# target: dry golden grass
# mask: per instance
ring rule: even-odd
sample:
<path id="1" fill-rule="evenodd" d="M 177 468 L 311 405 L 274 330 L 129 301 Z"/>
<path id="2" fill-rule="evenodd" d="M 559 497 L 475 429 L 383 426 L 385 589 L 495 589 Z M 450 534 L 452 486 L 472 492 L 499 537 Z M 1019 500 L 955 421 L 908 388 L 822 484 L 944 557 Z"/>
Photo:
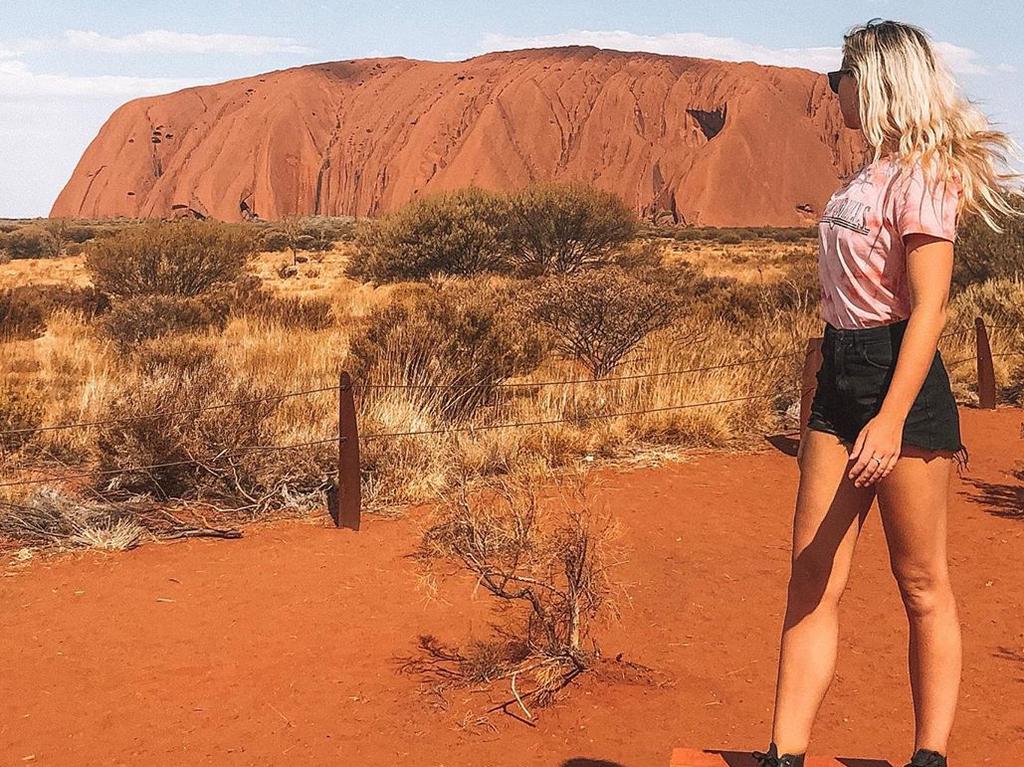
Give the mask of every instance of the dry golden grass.
<path id="1" fill-rule="evenodd" d="M 361 445 L 367 509 L 390 513 L 403 503 L 427 499 L 459 482 L 463 475 L 536 474 L 587 461 L 629 461 L 645 455 L 661 459 L 679 455 L 687 449 L 731 449 L 764 446 L 764 434 L 797 428 L 793 418 L 805 341 L 821 331 L 816 306 L 780 312 L 753 327 L 739 328 L 711 314 L 690 316 L 644 340 L 611 378 L 718 364 L 794 352 L 791 357 L 758 364 L 693 373 L 576 385 L 503 389 L 498 402 L 479 411 L 470 422 L 479 430 L 393 438 L 367 437 Z M 337 323 L 324 330 L 295 329 L 254 317 L 234 318 L 223 331 L 188 335 L 183 341 L 208 348 L 240 378 L 293 391 L 333 385 L 345 364 L 354 324 L 389 301 L 395 286 L 373 288 L 343 277 L 349 248 L 341 246 L 299 265 L 299 275 L 284 280 L 276 274 L 278 266 L 291 260 L 288 253 L 261 253 L 250 268 L 281 296 L 327 298 L 334 306 Z M 121 357 L 80 315 L 64 309 L 49 318 L 46 334 L 36 340 L 8 342 L 0 356 L 0 375 L 7 386 L 26 391 L 42 406 L 42 425 L 95 420 L 130 375 L 131 360 Z M 809 257 L 803 244 L 760 241 L 738 245 L 678 243 L 673 255 L 705 266 L 709 272 L 756 282 L 784 274 L 792 259 Z M 398 389 L 363 401 L 359 417 L 362 434 L 447 429 L 429 405 L 429 393 Z M 290 444 L 322 439 L 336 433 L 337 405 L 333 392 L 282 400 L 271 421 L 277 444 Z M 970 326 L 976 313 L 1007 324 L 1023 323 L 1024 286 L 1005 280 L 970 287 L 950 305 L 950 327 Z M 83 468 L 96 460 L 95 434 L 86 429 L 42 432 L 33 439 L 31 455 L 36 466 Z M 35 282 L 87 284 L 79 258 L 15 262 L 0 265 L 0 285 L 14 285 L 31 276 Z M 997 380 L 1002 385 L 1024 364 L 1024 358 L 997 355 L 1024 346 L 1020 334 L 993 333 Z M 527 378 L 511 382 L 584 379 L 588 375 L 575 363 L 551 359 Z M 975 398 L 974 366 L 971 362 L 948 367 L 960 400 Z M 974 356 L 972 333 L 944 339 L 941 348 L 946 363 Z M 712 406 L 659 410 L 681 405 L 750 396 L 758 398 Z M 624 418 L 584 418 L 634 410 L 656 410 Z M 554 422 L 514 428 L 492 428 L 502 423 Z M 0 489 L 0 500 L 19 497 L 12 489 Z M 314 448 L 329 455 L 332 446 Z"/>
<path id="2" fill-rule="evenodd" d="M 817 252 L 817 243 L 813 240 L 801 240 L 794 242 L 778 242 L 771 240 L 752 240 L 734 244 L 699 241 L 678 241 L 666 240 L 666 256 L 668 261 L 679 260 L 699 266 L 708 276 L 734 279 L 744 282 L 770 282 L 785 278 L 794 264 L 804 260 L 815 261 Z"/>
<path id="3" fill-rule="evenodd" d="M 65 285 L 79 287 L 91 285 L 89 276 L 85 268 L 85 256 L 79 255 L 53 259 L 49 258 L 35 259 L 18 259 L 0 264 L 0 290 L 31 285 Z"/>

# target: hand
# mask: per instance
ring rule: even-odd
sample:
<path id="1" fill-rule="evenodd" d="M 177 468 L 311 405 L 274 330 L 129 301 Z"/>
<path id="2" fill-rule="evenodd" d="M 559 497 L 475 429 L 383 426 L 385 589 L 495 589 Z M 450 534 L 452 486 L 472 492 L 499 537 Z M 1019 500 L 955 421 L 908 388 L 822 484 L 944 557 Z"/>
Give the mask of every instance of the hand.
<path id="1" fill-rule="evenodd" d="M 874 483 L 890 473 L 895 466 L 900 454 L 904 421 L 881 412 L 865 424 L 858 436 L 850 456 L 855 462 L 848 475 L 857 487 L 863 487 Z"/>

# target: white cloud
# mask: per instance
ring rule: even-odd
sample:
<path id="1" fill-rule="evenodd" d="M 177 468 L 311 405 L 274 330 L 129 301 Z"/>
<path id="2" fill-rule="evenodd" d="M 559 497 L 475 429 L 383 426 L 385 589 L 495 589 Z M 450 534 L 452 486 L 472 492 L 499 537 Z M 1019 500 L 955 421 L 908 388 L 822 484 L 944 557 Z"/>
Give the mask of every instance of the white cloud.
<path id="1" fill-rule="evenodd" d="M 120 75 L 77 76 L 60 73 L 35 73 L 21 60 L 0 58 L 0 101 L 35 99 L 50 99 L 54 97 L 119 98 L 126 100 L 140 96 L 164 93 L 195 85 L 215 82 L 211 80 L 165 78 L 149 78 Z"/>
<path id="2" fill-rule="evenodd" d="M 116 37 L 85 30 L 66 30 L 63 34 L 63 39 L 68 46 L 75 49 L 117 54 L 160 53 L 180 53 L 195 54 L 212 53 L 250 55 L 260 55 L 282 53 L 312 53 L 316 50 L 300 44 L 292 38 L 225 33 L 203 34 L 187 33 L 156 29 Z"/>
<path id="3" fill-rule="evenodd" d="M 842 57 L 841 47 L 835 46 L 773 48 L 729 37 L 719 37 L 697 32 L 667 33 L 656 35 L 644 35 L 618 30 L 570 30 L 566 32 L 546 35 L 521 37 L 486 33 L 477 45 L 477 52 L 572 45 L 587 45 L 624 51 L 638 51 L 732 61 L 751 61 L 761 64 L 789 67 L 801 67 L 822 73 L 838 67 Z M 945 42 L 936 42 L 935 46 L 953 71 L 958 74 L 989 74 L 994 70 L 1007 71 L 1004 65 L 990 67 L 981 62 L 977 51 Z"/>
<path id="4" fill-rule="evenodd" d="M 987 75 L 1000 67 L 990 67 L 979 60 L 979 54 L 974 50 L 943 41 L 935 41 L 934 46 L 938 54 L 952 71 L 958 74 L 975 75 Z"/>

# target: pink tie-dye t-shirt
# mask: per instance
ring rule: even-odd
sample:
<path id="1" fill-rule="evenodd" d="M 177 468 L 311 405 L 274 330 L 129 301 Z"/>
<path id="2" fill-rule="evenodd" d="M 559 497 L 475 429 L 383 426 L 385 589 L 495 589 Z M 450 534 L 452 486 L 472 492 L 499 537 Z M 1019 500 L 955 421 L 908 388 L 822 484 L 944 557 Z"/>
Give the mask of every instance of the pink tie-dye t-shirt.
<path id="1" fill-rule="evenodd" d="M 862 328 L 892 323 L 909 317 L 911 308 L 903 236 L 910 233 L 926 233 L 954 241 L 956 236 L 958 199 L 960 192 L 959 178 L 954 172 L 952 180 L 926 183 L 921 165 L 901 166 L 896 159 L 886 156 L 868 163 L 831 196 L 819 221 L 819 273 L 821 284 L 821 314 L 824 321 L 837 328 Z"/>

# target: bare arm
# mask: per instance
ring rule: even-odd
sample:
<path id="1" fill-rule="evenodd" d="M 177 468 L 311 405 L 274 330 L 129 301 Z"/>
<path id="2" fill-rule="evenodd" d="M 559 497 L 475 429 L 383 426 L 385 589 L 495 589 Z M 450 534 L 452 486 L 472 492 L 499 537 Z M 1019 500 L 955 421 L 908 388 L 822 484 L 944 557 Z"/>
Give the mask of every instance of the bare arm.
<path id="1" fill-rule="evenodd" d="M 912 233 L 905 236 L 907 274 L 911 300 L 911 312 L 902 340 L 892 379 L 880 410 L 860 434 L 851 454 L 851 460 L 857 459 L 848 473 L 858 487 L 870 484 L 889 473 L 899 456 L 905 420 L 926 378 L 934 357 L 938 340 L 946 321 L 946 313 L 953 263 L 953 242 L 930 234 Z M 871 457 L 876 454 L 882 456 L 879 462 L 872 462 Z"/>
<path id="2" fill-rule="evenodd" d="M 953 242 L 932 235 L 915 233 L 906 235 L 907 267 L 911 300 L 911 313 L 905 330 L 892 380 L 881 410 L 901 420 L 905 420 L 923 384 L 933 361 L 938 341 L 946 322 L 946 313 L 953 261 Z"/>

